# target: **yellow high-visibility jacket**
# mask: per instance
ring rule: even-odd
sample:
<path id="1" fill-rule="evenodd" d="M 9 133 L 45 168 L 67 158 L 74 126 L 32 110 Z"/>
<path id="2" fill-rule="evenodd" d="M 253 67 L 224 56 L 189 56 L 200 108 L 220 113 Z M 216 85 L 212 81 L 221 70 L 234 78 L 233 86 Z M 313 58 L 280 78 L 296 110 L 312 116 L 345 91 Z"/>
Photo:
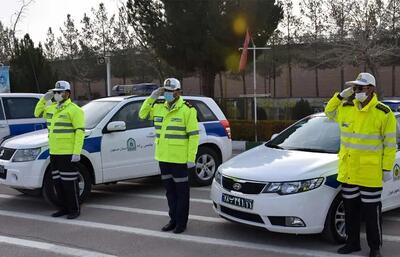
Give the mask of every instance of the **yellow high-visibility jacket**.
<path id="1" fill-rule="evenodd" d="M 199 143 L 199 129 L 196 109 L 180 97 L 176 102 L 171 110 L 167 102 L 163 100 L 156 100 L 149 97 L 143 103 L 139 112 L 139 117 L 142 119 L 148 119 L 153 120 L 156 131 L 155 146 L 155 159 L 159 161 L 173 163 L 179 163 L 181 164 L 190 162 L 194 163 L 196 156 Z"/>
<path id="2" fill-rule="evenodd" d="M 339 124 L 341 135 L 341 142 L 339 154 L 339 171 L 337 179 L 339 182 L 368 187 L 383 187 L 382 178 L 383 170 L 392 170 L 395 160 L 395 156 L 397 148 L 396 139 L 396 120 L 390 108 L 379 102 L 375 94 L 369 103 L 361 109 L 360 103 L 357 99 L 350 102 L 343 101 L 338 92 L 334 94 L 325 108 L 325 112 L 328 117 L 335 120 Z"/>
<path id="3" fill-rule="evenodd" d="M 57 107 L 57 103 L 53 103 L 46 107 L 46 100 L 42 97 L 37 104 L 34 113 L 35 117 L 41 117 L 45 118 L 47 122 L 49 141 L 49 150 L 50 154 L 59 155 L 80 155 L 83 145 L 85 134 L 84 114 L 83 110 L 69 99 L 66 100 L 61 106 Z"/>

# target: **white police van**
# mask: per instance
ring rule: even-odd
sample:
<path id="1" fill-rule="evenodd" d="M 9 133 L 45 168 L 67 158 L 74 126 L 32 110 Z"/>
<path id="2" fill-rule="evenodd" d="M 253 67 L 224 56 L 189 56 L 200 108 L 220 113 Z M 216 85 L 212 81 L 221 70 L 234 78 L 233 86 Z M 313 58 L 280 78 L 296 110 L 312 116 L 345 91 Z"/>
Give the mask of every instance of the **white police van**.
<path id="1" fill-rule="evenodd" d="M 42 94 L 26 93 L 0 93 L 0 142 L 8 138 L 25 133 L 46 128 L 46 124 L 44 119 L 36 118 L 34 116 L 34 111 L 36 104 L 39 100 Z"/>
<path id="2" fill-rule="evenodd" d="M 109 183 L 129 179 L 156 175 L 160 173 L 158 163 L 154 159 L 154 140 L 156 136 L 152 121 L 138 119 L 138 112 L 146 97 L 129 96 L 131 97 L 113 97 L 94 100 L 82 107 L 86 117 L 86 134 L 80 164 L 80 177 L 79 181 L 81 202 L 89 195 L 93 184 Z M 49 157 L 47 129 L 25 134 L 6 140 L 2 145 L 0 151 L 0 183 L 16 189 L 27 194 L 34 194 L 41 192 L 45 198 L 51 202 L 55 203 L 54 190 L 51 181 L 51 173 L 49 165 Z M 211 98 L 185 96 L 184 99 L 189 101 L 198 111 L 198 115 L 200 135 L 200 143 L 196 160 L 196 170 L 191 176 L 191 181 L 198 185 L 210 185 L 219 165 L 231 157 L 232 149 L 229 124 L 219 107 Z"/>

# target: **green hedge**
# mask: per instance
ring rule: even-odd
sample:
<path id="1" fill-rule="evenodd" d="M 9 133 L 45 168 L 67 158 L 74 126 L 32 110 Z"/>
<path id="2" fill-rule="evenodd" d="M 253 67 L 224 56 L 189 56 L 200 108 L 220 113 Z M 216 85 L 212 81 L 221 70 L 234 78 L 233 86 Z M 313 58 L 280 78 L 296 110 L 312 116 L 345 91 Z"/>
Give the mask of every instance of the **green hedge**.
<path id="1" fill-rule="evenodd" d="M 257 129 L 258 141 L 266 141 L 270 139 L 273 134 L 281 132 L 284 129 L 295 122 L 294 120 L 261 120 L 257 122 Z M 254 121 L 248 120 L 229 120 L 231 130 L 232 138 L 233 140 L 246 141 L 254 141 Z"/>

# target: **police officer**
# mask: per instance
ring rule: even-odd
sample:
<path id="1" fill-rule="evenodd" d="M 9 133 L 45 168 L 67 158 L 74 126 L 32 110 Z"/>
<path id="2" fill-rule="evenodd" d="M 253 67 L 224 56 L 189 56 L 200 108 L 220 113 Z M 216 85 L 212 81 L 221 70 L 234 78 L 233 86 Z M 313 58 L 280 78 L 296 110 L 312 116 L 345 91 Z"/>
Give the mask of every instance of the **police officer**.
<path id="1" fill-rule="evenodd" d="M 173 233 L 181 233 L 185 231 L 188 219 L 189 209 L 189 184 L 188 180 L 189 170 L 195 169 L 195 159 L 199 142 L 199 132 L 196 109 L 189 103 L 181 98 L 181 86 L 179 80 L 172 78 L 167 78 L 164 83 L 164 87 L 155 90 L 144 102 L 139 112 L 139 116 L 142 120 L 147 118 L 153 120 L 156 131 L 155 146 L 155 158 L 159 161 L 159 165 L 163 184 L 166 190 L 166 196 L 168 201 L 170 222 L 162 228 L 162 231 L 167 231 L 174 230 Z M 165 100 L 156 100 L 163 93 Z"/>
<path id="2" fill-rule="evenodd" d="M 70 84 L 65 81 L 59 81 L 55 83 L 55 88 L 46 93 L 38 102 L 35 109 L 35 117 L 44 117 L 47 121 L 49 143 L 50 159 L 52 171 L 52 177 L 60 205 L 60 210 L 52 214 L 53 217 L 59 217 L 67 214 L 67 219 L 72 219 L 77 218 L 80 214 L 80 208 L 78 200 L 79 189 L 78 186 L 78 178 L 79 172 L 76 163 L 79 162 L 85 134 L 84 129 L 84 114 L 81 108 L 79 107 L 70 100 L 71 90 Z M 55 100 L 48 106 L 47 102 L 53 99 Z"/>
<path id="3" fill-rule="evenodd" d="M 396 151 L 396 120 L 390 108 L 378 101 L 375 91 L 375 77 L 368 73 L 360 73 L 356 80 L 345 83 L 351 87 L 345 89 L 340 93 L 335 93 L 328 103 L 325 109 L 326 115 L 336 121 L 339 125 L 341 133 L 341 144 L 339 154 L 339 171 L 337 180 L 342 183 L 342 194 L 346 216 L 345 225 L 347 235 L 346 244 L 337 251 L 341 254 L 347 254 L 361 250 L 360 245 L 360 227 L 361 213 L 365 214 L 367 240 L 370 248 L 370 257 L 380 257 L 380 248 L 382 244 L 381 207 L 381 194 L 384 181 L 392 180 L 392 169 L 394 164 Z M 350 102 L 345 100 L 355 93 L 355 99 Z"/>

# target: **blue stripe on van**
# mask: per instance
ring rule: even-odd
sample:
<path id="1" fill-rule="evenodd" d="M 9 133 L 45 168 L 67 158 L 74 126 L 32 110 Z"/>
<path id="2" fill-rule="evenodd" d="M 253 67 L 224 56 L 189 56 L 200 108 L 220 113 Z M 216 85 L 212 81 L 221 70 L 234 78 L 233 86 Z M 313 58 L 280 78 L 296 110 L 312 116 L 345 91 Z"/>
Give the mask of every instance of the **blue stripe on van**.
<path id="1" fill-rule="evenodd" d="M 46 128 L 46 123 L 31 123 L 27 124 L 11 124 L 9 125 L 10 131 L 10 135 L 13 136 L 14 136 L 30 132 L 37 130 L 40 130 Z"/>
<path id="2" fill-rule="evenodd" d="M 327 177 L 326 178 L 325 185 L 329 186 L 336 189 L 337 188 L 341 185 L 340 184 L 337 180 L 337 174 L 333 174 L 335 175 L 331 175 Z"/>
<path id="3" fill-rule="evenodd" d="M 208 136 L 225 137 L 227 136 L 226 131 L 222 124 L 219 122 L 214 122 L 212 123 L 203 123 L 204 127 L 205 127 L 206 133 Z"/>
<path id="4" fill-rule="evenodd" d="M 84 142 L 83 149 L 84 149 L 90 153 L 94 153 L 102 151 L 101 150 L 101 141 L 102 137 L 96 137 L 92 138 L 88 138 L 84 140 Z M 45 150 L 47 151 L 42 152 L 38 158 L 40 160 L 47 159 L 49 156 L 49 150 Z"/>

